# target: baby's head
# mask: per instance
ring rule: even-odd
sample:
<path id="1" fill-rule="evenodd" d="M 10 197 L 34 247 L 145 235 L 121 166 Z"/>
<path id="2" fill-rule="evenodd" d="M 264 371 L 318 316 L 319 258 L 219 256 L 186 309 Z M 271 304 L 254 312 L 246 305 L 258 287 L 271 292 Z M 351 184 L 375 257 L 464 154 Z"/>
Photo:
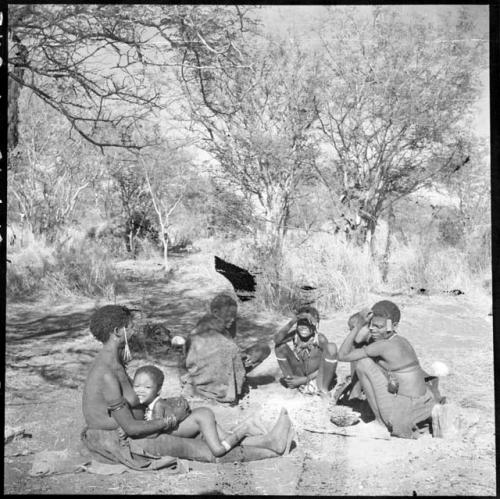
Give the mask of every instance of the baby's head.
<path id="1" fill-rule="evenodd" d="M 134 389 L 141 403 L 146 405 L 151 403 L 160 393 L 164 380 L 164 374 L 160 369 L 152 365 L 145 365 L 147 366 L 142 366 L 136 370 L 133 383 Z"/>

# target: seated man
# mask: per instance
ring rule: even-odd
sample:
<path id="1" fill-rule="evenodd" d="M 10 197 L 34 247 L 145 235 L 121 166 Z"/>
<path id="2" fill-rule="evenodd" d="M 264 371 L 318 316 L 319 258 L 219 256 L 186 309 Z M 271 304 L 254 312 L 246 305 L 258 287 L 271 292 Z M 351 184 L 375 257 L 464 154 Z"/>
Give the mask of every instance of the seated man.
<path id="1" fill-rule="evenodd" d="M 210 305 L 210 313 L 201 318 L 186 340 L 186 367 L 188 371 L 188 375 L 185 380 L 190 382 L 195 393 L 207 398 L 213 398 L 220 402 L 236 402 L 242 393 L 247 372 L 264 360 L 271 353 L 268 345 L 256 345 L 245 351 L 241 351 L 235 342 L 236 328 L 237 302 L 228 294 L 220 292 L 212 301 Z"/>
<path id="2" fill-rule="evenodd" d="M 288 388 L 297 388 L 304 393 L 318 393 L 323 396 L 327 395 L 336 383 L 337 349 L 335 343 L 329 343 L 326 337 L 317 331 L 319 320 L 319 313 L 314 307 L 306 306 L 299 309 L 295 318 L 288 322 L 274 337 L 276 357 L 284 377 L 281 382 Z M 287 344 L 291 341 L 291 345 Z"/>
<path id="3" fill-rule="evenodd" d="M 375 418 L 374 424 L 384 431 L 390 430 L 391 435 L 406 438 L 418 438 L 417 424 L 430 418 L 432 409 L 436 401 L 425 379 L 425 373 L 421 368 L 415 352 L 408 340 L 396 334 L 396 326 L 400 319 L 400 312 L 397 306 L 391 302 L 380 302 L 370 310 L 364 309 L 353 318 L 354 326 L 345 339 L 338 352 L 338 360 L 348 362 L 355 362 L 355 371 Z M 364 338 L 359 338 L 358 333 L 368 323 L 369 329 Z M 358 349 L 354 345 L 355 339 L 363 344 Z"/>

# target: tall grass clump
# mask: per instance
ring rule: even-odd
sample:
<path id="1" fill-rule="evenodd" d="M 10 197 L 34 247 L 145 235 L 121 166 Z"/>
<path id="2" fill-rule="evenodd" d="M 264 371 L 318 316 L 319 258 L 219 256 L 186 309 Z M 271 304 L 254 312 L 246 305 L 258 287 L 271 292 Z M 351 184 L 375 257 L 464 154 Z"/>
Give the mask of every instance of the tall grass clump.
<path id="1" fill-rule="evenodd" d="M 391 255 L 389 269 L 389 283 L 392 288 L 397 289 L 424 288 L 432 292 L 459 289 L 463 291 L 471 291 L 475 286 L 474 274 L 468 264 L 463 252 L 455 248 L 436 245 L 425 248 L 425 247 L 401 245 L 393 251 Z"/>
<path id="2" fill-rule="evenodd" d="M 7 273 L 7 297 L 12 300 L 33 298 L 42 293 L 53 298 L 75 295 L 92 297 L 101 296 L 112 300 L 116 293 L 124 289 L 123 279 L 114 268 L 110 257 L 106 248 L 86 239 L 80 234 L 73 232 L 65 237 L 61 236 L 56 239 L 61 242 L 50 245 L 43 236 L 24 238 L 22 245 L 8 253 L 12 263 L 8 264 Z"/>
<path id="3" fill-rule="evenodd" d="M 295 233 L 287 236 L 283 246 L 283 252 L 281 258 L 274 258 L 256 245 L 250 237 L 227 242 L 219 250 L 220 256 L 230 262 L 247 269 L 257 277 L 256 302 L 262 306 L 274 310 L 284 311 L 292 308 L 304 301 L 314 300 L 316 306 L 323 311 L 340 310 L 346 309 L 366 300 L 370 290 L 380 282 L 380 275 L 368 252 L 333 235 L 320 233 L 305 237 L 304 234 Z"/>

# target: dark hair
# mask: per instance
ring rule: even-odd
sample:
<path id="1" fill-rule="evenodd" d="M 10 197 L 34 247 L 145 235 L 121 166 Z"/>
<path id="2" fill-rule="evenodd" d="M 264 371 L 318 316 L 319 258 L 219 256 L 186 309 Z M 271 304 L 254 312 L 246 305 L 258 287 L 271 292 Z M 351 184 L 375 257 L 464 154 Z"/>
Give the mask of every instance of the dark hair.
<path id="1" fill-rule="evenodd" d="M 394 324 L 399 323 L 401 317 L 401 313 L 397 305 L 392 302 L 388 300 L 383 300 L 376 303 L 371 309 L 374 315 L 378 317 L 383 317 L 391 320 Z"/>
<path id="2" fill-rule="evenodd" d="M 237 303 L 235 299 L 231 295 L 227 293 L 220 293 L 215 296 L 212 300 L 210 304 L 210 310 L 212 313 L 220 311 L 227 308 L 233 307 L 237 307 Z"/>
<path id="3" fill-rule="evenodd" d="M 157 367 L 153 365 L 146 365 L 138 368 L 134 374 L 134 378 L 138 376 L 139 374 L 144 373 L 150 376 L 153 381 L 158 389 L 161 389 L 164 381 L 164 374 L 162 370 Z"/>
<path id="4" fill-rule="evenodd" d="M 132 313 L 126 306 L 114 305 L 106 305 L 95 311 L 90 320 L 90 330 L 93 336 L 102 343 L 106 343 L 115 328 L 125 327 L 129 324 L 132 317 Z"/>
<path id="5" fill-rule="evenodd" d="M 315 328 L 318 326 L 320 318 L 318 310 L 312 306 L 306 305 L 307 306 L 302 306 L 297 310 L 296 315 L 300 321 L 306 320 L 309 324 Z"/>

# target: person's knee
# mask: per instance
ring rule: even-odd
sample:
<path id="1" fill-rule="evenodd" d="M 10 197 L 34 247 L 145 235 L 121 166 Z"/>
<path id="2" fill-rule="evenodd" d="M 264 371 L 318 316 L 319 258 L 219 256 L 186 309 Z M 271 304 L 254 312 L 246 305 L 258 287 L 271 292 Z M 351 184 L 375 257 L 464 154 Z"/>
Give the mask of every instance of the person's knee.
<path id="1" fill-rule="evenodd" d="M 260 358 L 263 360 L 267 358 L 270 354 L 271 352 L 271 348 L 269 345 L 265 344 L 262 344 L 260 348 Z"/>
<path id="2" fill-rule="evenodd" d="M 328 358 L 331 359 L 337 359 L 337 351 L 338 351 L 336 343 L 330 342 L 326 345 L 326 353 Z"/>
<path id="3" fill-rule="evenodd" d="M 275 353 L 277 357 L 282 358 L 286 358 L 288 353 L 289 349 L 288 345 L 284 344 L 275 347 Z"/>
<path id="4" fill-rule="evenodd" d="M 215 424 L 215 416 L 212 410 L 208 408 L 204 407 L 200 407 L 192 410 L 191 414 L 196 421 L 201 424 L 202 423 L 214 422 Z"/>
<path id="5" fill-rule="evenodd" d="M 366 374 L 373 365 L 373 360 L 367 357 L 366 358 L 360 359 L 356 361 L 353 363 L 355 371 L 358 375 L 358 376 L 362 376 Z"/>

